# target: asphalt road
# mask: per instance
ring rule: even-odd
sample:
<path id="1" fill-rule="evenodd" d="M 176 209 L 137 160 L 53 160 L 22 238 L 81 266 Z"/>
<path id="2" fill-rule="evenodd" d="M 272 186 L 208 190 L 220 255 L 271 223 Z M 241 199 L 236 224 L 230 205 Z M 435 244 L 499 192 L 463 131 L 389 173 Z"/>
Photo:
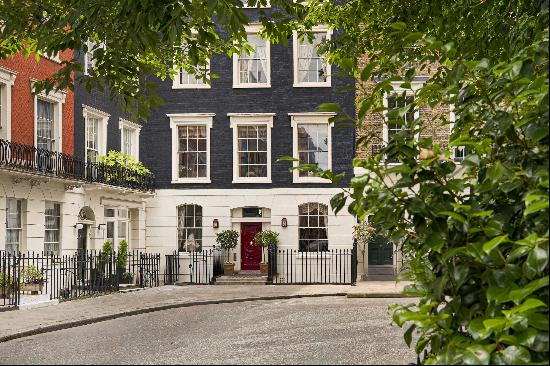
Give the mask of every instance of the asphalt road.
<path id="1" fill-rule="evenodd" d="M 408 349 L 403 340 L 401 328 L 390 325 L 391 318 L 387 311 L 387 306 L 392 303 L 409 303 L 408 299 L 350 299 L 343 297 L 324 297 L 198 306 L 170 310 L 123 318 L 19 339 L 0 344 L 0 364 L 232 364 L 404 364 L 416 361 L 414 351 Z"/>

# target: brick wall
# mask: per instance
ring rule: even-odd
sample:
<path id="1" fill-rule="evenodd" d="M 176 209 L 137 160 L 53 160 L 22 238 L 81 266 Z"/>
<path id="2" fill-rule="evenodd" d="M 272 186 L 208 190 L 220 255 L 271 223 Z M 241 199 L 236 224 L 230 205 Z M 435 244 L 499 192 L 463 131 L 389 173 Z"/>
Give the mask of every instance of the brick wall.
<path id="1" fill-rule="evenodd" d="M 449 106 L 440 106 L 433 108 L 426 105 L 420 107 L 419 112 L 424 127 L 420 137 L 432 137 L 434 143 L 448 143 L 450 133 L 449 118 Z M 356 135 L 357 139 L 366 136 L 372 137 L 362 143 L 356 145 L 356 157 L 365 157 L 372 154 L 373 146 L 377 144 L 383 144 L 383 133 L 384 119 L 382 113 L 369 113 L 356 126 Z M 362 82 L 359 78 L 356 81 L 356 98 L 359 99 L 371 94 L 377 82 L 372 81 Z M 417 79 L 424 80 L 430 77 L 437 69 L 437 64 L 432 64 L 422 70 L 417 66 Z M 360 65 L 364 66 L 368 59 L 365 57 L 360 60 Z"/>
<path id="2" fill-rule="evenodd" d="M 34 99 L 31 88 L 31 80 L 43 80 L 52 75 L 60 68 L 60 64 L 47 58 L 42 58 L 38 62 L 32 53 L 28 58 L 18 52 L 14 57 L 0 60 L 0 66 L 10 70 L 16 72 L 16 80 L 12 87 L 11 124 L 11 141 L 29 145 L 34 145 Z M 72 155 L 74 152 L 74 104 L 73 102 L 74 98 L 72 90 L 65 90 L 66 94 L 65 104 L 63 104 L 62 139 L 62 152 Z M 66 50 L 60 54 L 60 60 L 70 60 L 73 56 L 73 50 Z"/>

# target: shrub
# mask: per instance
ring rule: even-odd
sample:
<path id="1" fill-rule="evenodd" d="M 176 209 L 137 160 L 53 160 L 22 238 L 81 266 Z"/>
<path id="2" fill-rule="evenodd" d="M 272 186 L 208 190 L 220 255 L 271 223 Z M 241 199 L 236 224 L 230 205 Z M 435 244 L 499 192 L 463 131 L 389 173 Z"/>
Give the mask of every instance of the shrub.
<path id="1" fill-rule="evenodd" d="M 227 262 L 230 263 L 230 255 L 231 249 L 233 249 L 237 246 L 238 242 L 239 234 L 236 230 L 225 230 L 216 234 L 216 241 L 221 247 L 223 249 L 227 251 Z"/>
<path id="2" fill-rule="evenodd" d="M 43 281 L 44 279 L 42 271 L 41 271 L 36 267 L 32 265 L 25 267 L 21 274 L 22 278 L 22 283 L 28 284 L 39 283 Z"/>
<path id="3" fill-rule="evenodd" d="M 271 230 L 264 230 L 256 234 L 254 238 L 254 242 L 256 246 L 260 246 L 262 249 L 262 255 L 263 261 L 265 264 L 265 253 L 264 248 L 274 248 L 277 246 L 279 233 L 275 232 Z"/>
<path id="4" fill-rule="evenodd" d="M 122 240 L 119 244 L 117 262 L 117 266 L 120 268 L 126 268 L 127 263 L 128 259 L 128 243 L 126 240 Z"/>

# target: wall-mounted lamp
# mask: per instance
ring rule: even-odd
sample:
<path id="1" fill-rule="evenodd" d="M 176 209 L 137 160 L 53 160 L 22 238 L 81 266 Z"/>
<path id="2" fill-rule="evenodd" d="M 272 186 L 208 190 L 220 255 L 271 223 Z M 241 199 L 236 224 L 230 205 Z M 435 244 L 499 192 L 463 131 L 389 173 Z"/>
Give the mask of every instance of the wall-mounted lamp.
<path id="1" fill-rule="evenodd" d="M 281 226 L 285 228 L 286 226 L 287 228 L 288 222 L 287 224 L 287 220 L 284 216 L 281 221 Z"/>
<path id="2" fill-rule="evenodd" d="M 215 229 L 219 228 L 219 223 L 218 219 L 213 219 L 213 228 Z"/>
<path id="3" fill-rule="evenodd" d="M 99 224 L 97 227 L 98 230 L 105 230 L 105 228 L 106 224 Z"/>
<path id="4" fill-rule="evenodd" d="M 78 223 L 72 226 L 77 229 L 78 230 L 79 230 L 83 229 L 84 225 L 82 223 Z"/>

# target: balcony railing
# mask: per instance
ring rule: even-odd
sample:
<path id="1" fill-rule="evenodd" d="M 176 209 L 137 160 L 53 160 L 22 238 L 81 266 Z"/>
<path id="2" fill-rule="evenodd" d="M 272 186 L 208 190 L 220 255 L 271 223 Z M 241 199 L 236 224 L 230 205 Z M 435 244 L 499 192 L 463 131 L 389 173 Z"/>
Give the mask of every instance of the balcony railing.
<path id="1" fill-rule="evenodd" d="M 142 175 L 123 167 L 111 167 L 101 163 L 87 163 L 76 159 L 69 155 L 38 148 L 31 146 L 7 141 L 0 139 L 0 167 L 4 167 L 8 169 L 27 172 L 35 174 L 79 181 L 104 184 L 147 192 L 154 192 L 155 175 L 151 173 Z"/>

